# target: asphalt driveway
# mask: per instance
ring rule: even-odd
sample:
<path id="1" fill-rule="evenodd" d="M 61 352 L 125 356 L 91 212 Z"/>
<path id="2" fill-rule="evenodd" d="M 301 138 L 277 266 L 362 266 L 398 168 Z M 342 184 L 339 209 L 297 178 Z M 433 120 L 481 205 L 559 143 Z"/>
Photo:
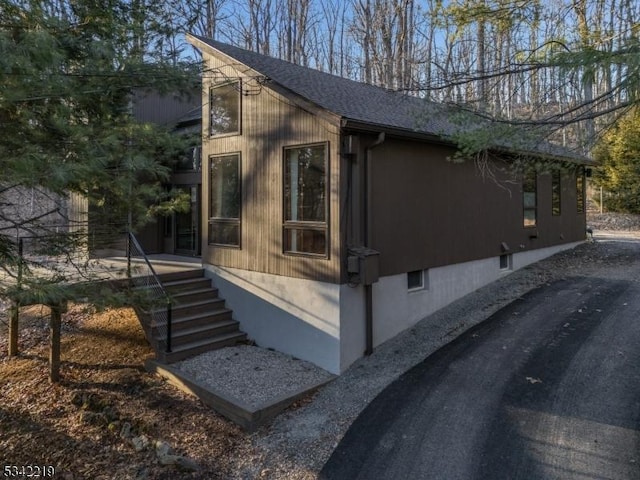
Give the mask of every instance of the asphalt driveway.
<path id="1" fill-rule="evenodd" d="M 509 305 L 423 361 L 385 389 L 362 413 L 350 428 L 320 473 L 321 479 L 412 479 L 510 479 L 640 479 L 640 283 L 636 280 L 589 277 L 572 277 L 535 290 Z"/>

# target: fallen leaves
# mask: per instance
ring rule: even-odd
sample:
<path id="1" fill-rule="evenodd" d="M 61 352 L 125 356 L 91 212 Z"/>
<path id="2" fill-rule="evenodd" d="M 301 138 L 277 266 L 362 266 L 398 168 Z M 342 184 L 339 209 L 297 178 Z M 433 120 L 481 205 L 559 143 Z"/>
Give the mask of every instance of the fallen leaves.
<path id="1" fill-rule="evenodd" d="M 74 306 L 63 316 L 61 384 L 48 384 L 48 319 L 41 309 L 21 311 L 20 340 L 21 356 L 8 359 L 5 349 L 0 351 L 0 456 L 4 462 L 15 464 L 49 464 L 56 467 L 56 476 L 67 479 L 102 478 L 144 478 L 149 479 L 184 478 L 184 469 L 202 468 L 199 474 L 187 474 L 189 478 L 225 478 L 231 467 L 228 461 L 230 454 L 245 437 L 239 428 L 218 416 L 195 399 L 185 395 L 140 368 L 144 359 L 152 354 L 135 314 L 126 308 L 93 314 L 83 313 L 82 308 Z M 161 463 L 152 448 L 137 452 L 127 435 L 121 436 L 123 427 L 128 424 L 132 432 L 154 439 L 170 439 L 175 452 L 176 463 Z M 0 332 L 0 338 L 6 339 L 4 332 Z"/>

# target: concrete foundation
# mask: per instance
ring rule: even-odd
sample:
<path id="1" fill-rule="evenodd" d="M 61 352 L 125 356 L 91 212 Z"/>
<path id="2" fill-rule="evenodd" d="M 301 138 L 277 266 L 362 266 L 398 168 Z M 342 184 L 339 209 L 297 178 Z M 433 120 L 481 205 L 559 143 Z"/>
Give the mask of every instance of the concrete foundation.
<path id="1" fill-rule="evenodd" d="M 203 266 L 239 322 L 242 330 L 261 347 L 271 348 L 311 362 L 334 374 L 340 374 L 365 353 L 365 319 L 364 288 L 360 286 L 339 285 L 209 265 Z M 561 251 L 575 247 L 579 242 L 552 247 L 510 254 L 506 269 L 497 257 L 424 270 L 424 288 L 408 289 L 406 274 L 383 277 L 373 286 L 373 338 L 375 347 L 393 337 L 429 315 L 467 294 L 502 277 L 513 271 Z"/>

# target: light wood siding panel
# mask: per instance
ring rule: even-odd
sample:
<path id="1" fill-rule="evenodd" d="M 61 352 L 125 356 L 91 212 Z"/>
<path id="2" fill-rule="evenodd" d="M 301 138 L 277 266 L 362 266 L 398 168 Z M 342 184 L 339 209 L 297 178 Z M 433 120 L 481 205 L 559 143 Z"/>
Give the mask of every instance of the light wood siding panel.
<path id="1" fill-rule="evenodd" d="M 67 200 L 67 215 L 70 221 L 69 231 L 76 232 L 87 232 L 88 226 L 88 200 L 86 196 L 76 193 L 69 193 Z"/>
<path id="2" fill-rule="evenodd" d="M 210 138 L 208 113 L 209 91 L 212 79 L 205 77 L 203 83 L 203 219 L 202 257 L 205 263 L 300 278 L 304 278 L 339 283 L 341 256 L 339 218 L 339 127 L 297 106 L 289 99 L 265 86 L 258 85 L 246 68 L 239 72 L 228 66 L 225 61 L 205 54 L 210 71 L 220 70 L 229 80 L 240 76 L 249 94 L 242 97 L 241 135 Z M 284 255 L 282 248 L 283 204 L 283 150 L 286 146 L 327 142 L 329 159 L 329 259 Z M 208 245 L 209 193 L 209 156 L 214 155 L 239 152 L 242 160 L 242 190 L 241 249 Z"/>

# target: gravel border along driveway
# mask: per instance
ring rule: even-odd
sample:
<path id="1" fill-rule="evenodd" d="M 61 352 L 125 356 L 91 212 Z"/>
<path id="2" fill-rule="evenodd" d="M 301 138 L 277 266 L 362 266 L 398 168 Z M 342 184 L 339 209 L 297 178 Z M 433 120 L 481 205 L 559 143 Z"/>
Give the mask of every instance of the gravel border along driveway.
<path id="1" fill-rule="evenodd" d="M 366 405 L 384 388 L 404 372 L 444 345 L 531 289 L 566 277 L 591 275 L 640 281 L 640 231 L 604 232 L 600 234 L 596 231 L 595 242 L 588 242 L 515 272 L 459 300 L 426 318 L 412 328 L 382 345 L 369 357 L 359 360 L 345 373 L 322 389 L 305 405 L 284 412 L 269 425 L 248 436 L 246 442 L 233 457 L 228 459 L 237 479 L 269 478 L 274 479 L 314 479 L 350 425 Z"/>

